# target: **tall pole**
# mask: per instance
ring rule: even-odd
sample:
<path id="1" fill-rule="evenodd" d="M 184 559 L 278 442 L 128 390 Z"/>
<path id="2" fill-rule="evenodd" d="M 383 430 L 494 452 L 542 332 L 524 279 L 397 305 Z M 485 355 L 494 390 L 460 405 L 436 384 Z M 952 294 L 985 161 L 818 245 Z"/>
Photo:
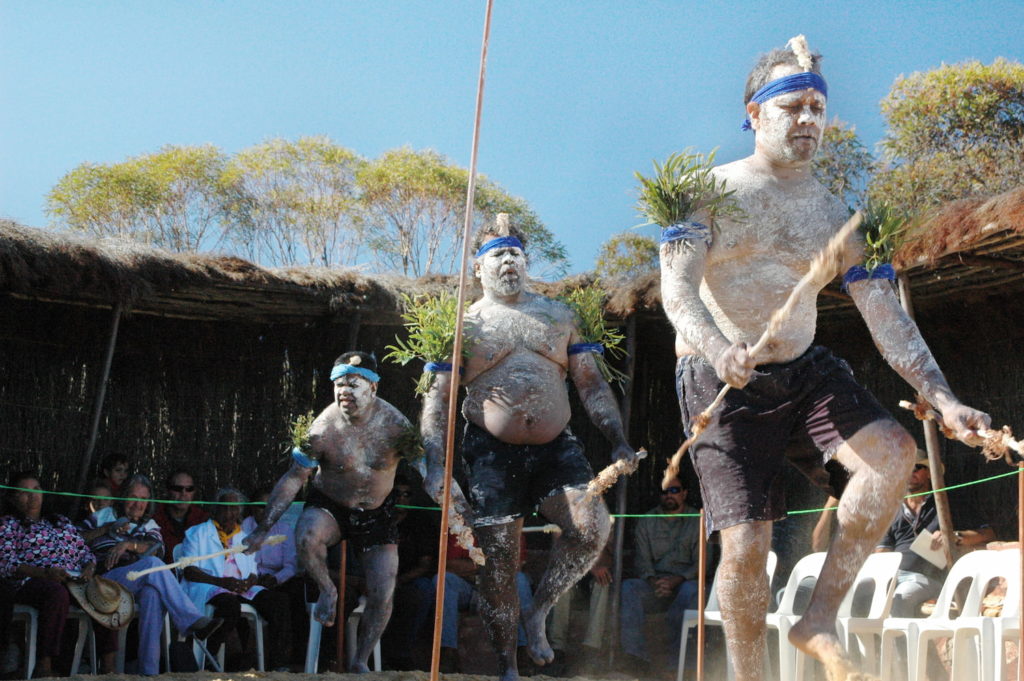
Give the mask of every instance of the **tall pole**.
<path id="1" fill-rule="evenodd" d="M 699 529 L 698 585 L 699 591 L 698 595 L 697 648 L 697 662 L 696 677 L 697 681 L 704 681 L 704 666 L 705 658 L 704 654 L 705 640 L 706 572 L 706 559 L 707 545 L 705 508 L 700 508 Z M 679 666 L 685 665 L 685 660 L 679 660 Z"/>
<path id="2" fill-rule="evenodd" d="M 474 207 L 478 148 L 493 0 L 487 0 L 480 61 L 465 213 L 457 304 L 457 311 L 453 352 L 451 385 L 449 397 L 445 455 L 445 473 L 441 511 L 439 542 L 434 631 L 432 643 L 430 681 L 437 681 L 439 677 L 440 653 L 445 587 L 448 531 L 453 469 L 455 432 L 462 360 L 464 311 L 466 298 L 467 276 Z"/>
<path id="3" fill-rule="evenodd" d="M 953 564 L 952 548 L 955 544 L 954 531 L 947 494 L 943 490 L 945 486 L 943 470 L 940 454 L 940 442 L 936 423 L 932 420 L 924 420 L 922 424 L 929 463 L 929 470 L 931 478 L 932 490 L 939 490 L 933 493 L 940 530 L 943 536 L 944 551 L 947 567 Z M 900 303 L 904 310 L 911 319 L 915 318 L 909 282 L 906 275 L 900 274 L 897 281 Z"/>
<path id="4" fill-rule="evenodd" d="M 621 585 L 622 581 L 625 522 L 621 517 L 625 515 L 627 510 L 628 492 L 627 478 L 623 476 L 617 481 L 616 500 L 616 515 L 620 517 L 614 525 L 613 554 L 614 558 L 613 572 L 611 619 L 613 636 L 611 638 L 612 642 L 618 641 Z M 627 319 L 626 336 L 627 366 L 627 378 L 620 410 L 622 418 L 624 431 L 628 436 L 631 418 L 636 366 L 636 323 L 634 314 Z M 610 645 L 608 650 L 609 662 L 614 664 L 615 645 Z"/>
<path id="5" fill-rule="evenodd" d="M 335 622 L 336 632 L 336 642 L 335 673 L 344 673 L 347 664 L 345 646 L 345 630 L 346 626 L 345 597 L 347 574 L 347 540 L 343 539 L 340 544 L 340 565 L 338 583 L 338 591 Z"/>
<path id="6" fill-rule="evenodd" d="M 1018 463 L 1018 550 L 1020 555 L 1019 574 L 1019 584 L 1024 584 L 1024 463 Z M 1019 681 L 1024 678 L 1024 663 L 1021 662 L 1024 658 L 1024 627 L 1018 626 L 1017 673 L 1016 677 Z M 1018 613 L 1024 613 L 1024 589 L 1018 589 L 1019 593 Z M 1000 640 L 997 648 L 1002 651 L 1006 648 Z M 1000 656 L 1000 664 L 1004 665 L 1002 652 Z"/>
<path id="7" fill-rule="evenodd" d="M 113 356 L 116 345 L 123 308 L 122 302 L 118 302 L 114 305 L 110 334 L 99 379 L 93 407 L 89 437 L 82 459 L 76 489 L 80 493 L 84 493 L 88 481 L 98 433 Z M 82 497 L 76 497 L 73 503 L 71 515 L 77 517 Z"/>

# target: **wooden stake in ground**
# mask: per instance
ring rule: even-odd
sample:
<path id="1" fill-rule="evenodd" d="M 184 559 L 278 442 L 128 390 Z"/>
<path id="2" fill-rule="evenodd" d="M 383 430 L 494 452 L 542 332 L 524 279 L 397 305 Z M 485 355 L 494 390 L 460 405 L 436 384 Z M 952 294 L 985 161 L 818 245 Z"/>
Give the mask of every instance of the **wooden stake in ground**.
<path id="1" fill-rule="evenodd" d="M 449 397 L 445 458 L 445 474 L 441 507 L 441 530 L 439 538 L 438 567 L 435 606 L 434 634 L 432 641 L 430 681 L 437 681 L 439 677 L 440 653 L 445 587 L 447 548 L 447 537 L 451 507 L 451 494 L 454 454 L 455 429 L 462 357 L 464 315 L 467 289 L 469 253 L 472 234 L 478 148 L 493 0 L 488 0 L 486 7 L 476 99 L 462 245 L 454 345 L 453 350 L 451 387 Z"/>
<path id="2" fill-rule="evenodd" d="M 346 617 L 345 608 L 345 594 L 347 575 L 347 540 L 343 539 L 340 545 L 340 565 L 338 581 L 338 591 L 335 622 L 336 632 L 336 651 L 334 672 L 343 673 L 346 667 L 345 640 Z"/>
<path id="3" fill-rule="evenodd" d="M 699 531 L 698 585 L 699 589 L 698 598 L 697 649 L 697 664 L 696 677 L 697 681 L 704 681 L 704 655 L 705 633 L 706 581 L 706 552 L 707 544 L 705 511 L 703 506 L 700 510 Z M 680 667 L 684 664 L 686 660 L 679 660 Z"/>
<path id="4" fill-rule="evenodd" d="M 757 342 L 748 350 L 748 354 L 753 360 L 772 341 L 788 319 L 801 295 L 824 275 L 834 273 L 839 269 L 848 239 L 859 226 L 863 217 L 859 211 L 852 216 L 815 257 L 807 273 L 799 280 L 783 305 L 773 312 L 765 331 Z M 666 469 L 663 479 L 663 485 L 667 485 L 671 479 L 678 476 L 681 461 L 688 449 L 707 426 L 713 413 L 723 401 L 731 386 L 726 384 L 707 408 L 695 418 L 692 427 L 692 434 L 680 447 L 672 457 Z"/>

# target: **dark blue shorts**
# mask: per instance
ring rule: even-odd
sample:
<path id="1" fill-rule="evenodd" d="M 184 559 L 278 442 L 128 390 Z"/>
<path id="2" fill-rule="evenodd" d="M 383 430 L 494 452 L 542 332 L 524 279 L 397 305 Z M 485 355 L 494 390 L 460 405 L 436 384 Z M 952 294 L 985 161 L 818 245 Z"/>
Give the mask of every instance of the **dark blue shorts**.
<path id="1" fill-rule="evenodd" d="M 468 422 L 464 432 L 462 455 L 467 481 L 467 494 L 475 516 L 474 526 L 485 526 L 507 523 L 533 512 L 542 500 L 566 490 L 584 488 L 593 478 L 592 470 L 585 456 L 581 442 L 567 428 L 551 442 L 541 445 L 517 445 L 504 443 L 474 424 Z"/>
<path id="2" fill-rule="evenodd" d="M 689 450 L 700 484 L 709 533 L 744 522 L 777 520 L 786 516 L 784 468 L 787 462 L 802 472 L 814 484 L 838 499 L 849 478 L 847 469 L 832 458 L 839 446 L 865 426 L 879 420 L 893 420 L 890 414 L 855 380 L 849 365 L 822 346 L 814 346 L 790 363 L 758 365 L 747 387 L 730 390 L 705 430 Z M 689 435 L 692 420 L 711 403 L 723 385 L 712 366 L 702 358 L 690 355 L 677 360 L 676 381 L 684 429 Z"/>
<path id="3" fill-rule="evenodd" d="M 328 513 L 336 520 L 343 540 L 350 540 L 355 547 L 363 551 L 374 546 L 398 543 L 399 534 L 395 509 L 395 496 L 393 490 L 378 508 L 367 510 L 354 510 L 340 505 L 314 487 L 310 486 L 304 508 L 319 508 Z"/>

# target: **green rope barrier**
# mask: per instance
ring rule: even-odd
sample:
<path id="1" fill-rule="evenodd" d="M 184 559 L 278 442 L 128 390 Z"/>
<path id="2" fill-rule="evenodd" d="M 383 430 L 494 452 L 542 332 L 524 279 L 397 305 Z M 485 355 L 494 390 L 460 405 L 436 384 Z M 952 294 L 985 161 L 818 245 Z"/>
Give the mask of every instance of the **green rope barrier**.
<path id="1" fill-rule="evenodd" d="M 907 494 L 903 498 L 922 496 L 969 487 L 1020 474 L 1020 468 L 1008 472 L 972 481 L 949 486 L 936 490 L 931 490 L 914 494 Z M 77 493 L 32 489 L 9 486 L 0 484 L 0 489 L 62 496 L 121 501 L 129 501 L 135 498 L 104 496 Z M 684 513 L 682 514 L 611 514 L 615 518 L 647 518 L 670 517 L 699 517 L 700 513 Z M 249 506 L 266 505 L 267 502 L 224 502 L 203 501 L 194 503 L 204 505 Z M 795 516 L 836 510 L 836 506 L 831 508 L 818 508 L 789 511 L 787 515 Z M 440 511 L 440 507 L 432 506 L 420 506 L 396 504 L 397 508 L 412 510 Z M 181 503 L 180 500 L 149 499 L 145 501 L 156 503 Z"/>

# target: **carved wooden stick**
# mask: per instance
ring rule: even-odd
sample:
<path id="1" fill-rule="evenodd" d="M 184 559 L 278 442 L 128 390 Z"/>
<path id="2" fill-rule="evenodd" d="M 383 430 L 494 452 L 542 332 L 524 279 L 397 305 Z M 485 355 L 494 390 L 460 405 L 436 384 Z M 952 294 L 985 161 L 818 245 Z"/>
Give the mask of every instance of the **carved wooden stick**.
<path id="1" fill-rule="evenodd" d="M 637 451 L 636 460 L 630 461 L 623 459 L 618 460 L 606 467 L 587 485 L 586 492 L 588 497 L 601 495 L 616 482 L 619 477 L 623 475 L 632 473 L 636 468 L 636 463 L 647 456 L 647 450 L 642 448 Z"/>
<path id="2" fill-rule="evenodd" d="M 1013 438 L 1013 433 L 1009 426 L 1003 426 L 1000 430 L 984 429 L 978 429 L 978 434 L 985 440 L 981 446 L 983 455 L 989 460 L 1004 460 L 1010 465 L 1017 464 L 1010 453 L 1011 449 L 1019 456 L 1024 456 L 1024 443 Z M 899 403 L 900 407 L 912 411 L 918 420 L 934 420 L 947 439 L 955 439 L 955 433 L 944 424 L 941 415 L 919 396 L 917 401 L 913 403 L 902 399 Z"/>
<path id="3" fill-rule="evenodd" d="M 187 556 L 173 563 L 157 566 L 139 571 L 131 571 L 126 575 L 129 580 L 134 581 L 143 576 L 155 572 L 174 569 L 180 567 L 185 567 L 210 558 L 244 552 L 248 547 L 243 544 L 209 554 L 201 556 Z M 266 546 L 275 545 L 285 541 L 286 535 L 272 535 L 267 538 L 262 545 Z"/>
<path id="4" fill-rule="evenodd" d="M 774 311 L 765 331 L 756 343 L 748 351 L 748 355 L 753 359 L 773 340 L 789 317 L 801 296 L 822 277 L 837 272 L 840 266 L 847 241 L 860 224 L 864 216 L 858 211 L 852 216 L 815 257 L 809 269 L 798 282 L 783 305 Z M 724 399 L 731 387 L 726 383 L 709 406 L 694 419 L 692 434 L 680 447 L 670 460 L 663 478 L 663 485 L 679 474 L 679 468 L 683 457 L 695 440 L 709 424 L 712 415 Z"/>

